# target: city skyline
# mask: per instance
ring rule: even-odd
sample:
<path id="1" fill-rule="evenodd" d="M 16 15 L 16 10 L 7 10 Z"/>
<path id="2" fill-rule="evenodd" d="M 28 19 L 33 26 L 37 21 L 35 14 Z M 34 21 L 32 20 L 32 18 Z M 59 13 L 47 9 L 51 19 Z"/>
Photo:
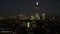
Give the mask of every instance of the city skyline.
<path id="1" fill-rule="evenodd" d="M 0 0 L 0 16 L 15 16 L 21 14 L 31 14 L 35 13 L 35 7 L 34 9 L 36 0 Z M 46 15 L 53 16 L 60 16 L 60 9 L 59 11 L 60 7 L 60 4 L 59 6 L 60 2 L 59 3 L 60 0 L 38 0 L 39 2 L 39 11 L 40 15 L 42 12 L 46 12 L 48 14 Z"/>

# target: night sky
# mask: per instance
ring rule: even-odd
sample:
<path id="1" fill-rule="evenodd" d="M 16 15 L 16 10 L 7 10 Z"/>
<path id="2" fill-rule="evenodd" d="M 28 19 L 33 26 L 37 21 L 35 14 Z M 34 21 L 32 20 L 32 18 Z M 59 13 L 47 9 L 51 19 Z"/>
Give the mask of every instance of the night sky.
<path id="1" fill-rule="evenodd" d="M 15 16 L 21 14 L 29 14 L 27 15 L 32 14 L 36 11 L 34 9 L 35 5 L 35 2 L 37 1 L 33 0 L 0 0 L 0 16 Z M 38 0 L 39 2 L 39 11 L 40 15 L 42 12 L 46 12 L 47 15 L 52 16 L 60 16 L 60 0 Z"/>

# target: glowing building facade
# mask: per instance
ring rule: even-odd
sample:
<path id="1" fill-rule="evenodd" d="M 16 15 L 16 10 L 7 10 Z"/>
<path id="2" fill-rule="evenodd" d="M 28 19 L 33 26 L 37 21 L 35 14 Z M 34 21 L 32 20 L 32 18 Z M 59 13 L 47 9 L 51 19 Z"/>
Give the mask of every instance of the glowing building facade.
<path id="1" fill-rule="evenodd" d="M 45 20 L 46 18 L 46 13 L 43 12 L 42 15 L 42 20 Z"/>

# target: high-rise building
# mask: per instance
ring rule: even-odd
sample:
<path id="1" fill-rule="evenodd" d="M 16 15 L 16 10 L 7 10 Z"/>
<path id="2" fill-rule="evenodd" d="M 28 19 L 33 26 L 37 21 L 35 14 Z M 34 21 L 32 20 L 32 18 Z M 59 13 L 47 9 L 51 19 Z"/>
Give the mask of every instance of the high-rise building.
<path id="1" fill-rule="evenodd" d="M 42 15 L 42 20 L 45 20 L 46 18 L 46 13 L 43 12 Z"/>
<path id="2" fill-rule="evenodd" d="M 34 17 L 35 15 L 35 20 L 40 20 L 40 18 L 38 10 L 38 1 L 36 0 L 35 12 L 35 13 Z"/>

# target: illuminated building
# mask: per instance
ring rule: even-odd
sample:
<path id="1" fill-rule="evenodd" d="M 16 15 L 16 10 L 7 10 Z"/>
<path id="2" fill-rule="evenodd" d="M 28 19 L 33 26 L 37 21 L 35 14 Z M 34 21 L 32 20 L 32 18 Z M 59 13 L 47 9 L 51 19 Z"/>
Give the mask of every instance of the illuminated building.
<path id="1" fill-rule="evenodd" d="M 20 13 L 19 18 L 20 19 L 25 19 L 26 16 L 25 15 L 21 15 Z"/>
<path id="2" fill-rule="evenodd" d="M 55 17 L 52 17 L 53 20 L 55 20 Z"/>
<path id="3" fill-rule="evenodd" d="M 19 15 L 19 19 L 22 20 L 28 19 L 30 18 L 24 15 Z"/>
<path id="4" fill-rule="evenodd" d="M 12 33 L 12 31 L 6 30 L 2 31 L 4 30 L 0 31 L 2 33 Z"/>
<path id="5" fill-rule="evenodd" d="M 35 9 L 36 7 L 35 18 L 36 20 L 40 20 L 40 18 L 38 10 L 38 0 L 36 3 Z"/>
<path id="6" fill-rule="evenodd" d="M 4 17 L 0 17 L 0 20 L 4 19 L 2 18 Z"/>
<path id="7" fill-rule="evenodd" d="M 45 20 L 46 19 L 46 15 L 43 11 L 42 16 L 42 20 Z"/>
<path id="8" fill-rule="evenodd" d="M 30 17 L 30 20 L 34 20 L 34 16 L 32 14 Z"/>
<path id="9" fill-rule="evenodd" d="M 29 29 L 30 26 L 30 22 L 27 22 L 27 26 Z"/>

